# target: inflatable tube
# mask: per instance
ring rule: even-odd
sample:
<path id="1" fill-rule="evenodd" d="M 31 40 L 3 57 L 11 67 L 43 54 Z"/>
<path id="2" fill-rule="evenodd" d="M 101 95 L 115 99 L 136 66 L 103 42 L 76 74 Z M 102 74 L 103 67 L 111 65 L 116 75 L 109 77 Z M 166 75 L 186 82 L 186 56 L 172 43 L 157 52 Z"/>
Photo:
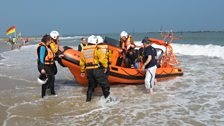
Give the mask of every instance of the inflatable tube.
<path id="1" fill-rule="evenodd" d="M 154 44 L 166 46 L 167 44 L 165 41 L 156 39 L 154 38 L 152 38 L 148 39 L 154 43 Z"/>
<path id="2" fill-rule="evenodd" d="M 145 71 L 141 71 L 140 68 L 127 68 L 122 66 L 117 66 L 117 61 L 119 58 L 119 56 L 121 49 L 117 47 L 110 45 L 109 44 L 109 49 L 111 53 L 110 60 L 111 64 L 110 66 L 110 70 L 108 78 L 109 83 L 112 84 L 143 84 L 144 82 L 145 75 Z M 86 85 L 88 84 L 88 80 L 87 77 L 81 77 L 81 70 L 79 64 L 81 52 L 78 51 L 71 48 L 66 48 L 64 52 L 63 51 L 64 56 L 62 57 L 61 61 L 64 66 L 68 67 L 70 71 L 73 75 L 75 79 L 78 83 L 82 85 Z M 165 65 L 167 66 L 159 66 L 156 71 L 156 76 L 157 80 L 165 80 L 173 78 L 178 76 L 182 76 L 183 74 L 183 70 L 174 66 L 170 65 Z M 157 41 L 158 43 L 165 44 L 161 41 L 153 40 L 154 42 Z M 141 66 L 141 64 L 138 65 Z M 163 51 L 162 54 L 163 56 Z"/>

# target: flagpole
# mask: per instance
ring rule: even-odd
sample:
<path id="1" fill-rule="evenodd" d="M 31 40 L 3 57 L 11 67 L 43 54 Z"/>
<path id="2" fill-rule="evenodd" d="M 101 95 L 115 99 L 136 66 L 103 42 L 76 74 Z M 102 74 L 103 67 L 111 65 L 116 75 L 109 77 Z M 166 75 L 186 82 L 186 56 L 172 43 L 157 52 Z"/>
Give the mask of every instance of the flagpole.
<path id="1" fill-rule="evenodd" d="M 17 38 L 16 31 L 16 27 L 15 29 L 15 45 L 17 41 L 16 40 L 17 40 L 16 36 Z M 15 26 L 15 25 L 14 24 L 14 26 Z"/>
<path id="2" fill-rule="evenodd" d="M 16 26 L 15 29 L 15 39 L 17 37 L 16 34 Z M 15 25 L 14 24 L 14 26 L 15 26 Z"/>

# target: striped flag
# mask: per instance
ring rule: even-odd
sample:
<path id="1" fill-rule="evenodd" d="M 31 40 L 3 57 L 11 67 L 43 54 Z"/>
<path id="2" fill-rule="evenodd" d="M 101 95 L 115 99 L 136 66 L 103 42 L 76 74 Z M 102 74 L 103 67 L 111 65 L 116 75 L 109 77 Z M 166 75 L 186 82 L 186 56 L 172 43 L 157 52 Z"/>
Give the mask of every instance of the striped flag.
<path id="1" fill-rule="evenodd" d="M 15 32 L 16 32 L 16 26 L 15 25 L 11 27 L 6 31 L 7 36 L 8 35 L 11 34 Z"/>

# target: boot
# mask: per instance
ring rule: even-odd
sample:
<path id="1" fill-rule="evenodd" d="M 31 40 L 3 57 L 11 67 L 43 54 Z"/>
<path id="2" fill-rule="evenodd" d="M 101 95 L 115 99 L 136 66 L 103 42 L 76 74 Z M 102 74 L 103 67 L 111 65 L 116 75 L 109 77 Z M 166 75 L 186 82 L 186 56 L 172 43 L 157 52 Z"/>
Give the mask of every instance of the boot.
<path id="1" fill-rule="evenodd" d="M 87 95 L 86 102 L 90 102 L 91 100 L 91 95 Z"/>
<path id="2" fill-rule="evenodd" d="M 54 91 L 50 93 L 52 94 L 50 95 L 56 95 L 55 91 Z"/>
<path id="3" fill-rule="evenodd" d="M 105 100 L 106 103 L 110 103 L 113 102 L 113 103 L 117 101 L 118 100 L 114 97 L 110 96 L 108 96 Z"/>
<path id="4" fill-rule="evenodd" d="M 43 84 L 42 86 L 42 90 L 41 94 L 42 98 L 45 96 L 46 92 L 46 84 Z"/>
<path id="5" fill-rule="evenodd" d="M 109 88 L 102 88 L 104 97 L 105 99 L 110 95 Z"/>
<path id="6" fill-rule="evenodd" d="M 93 95 L 93 90 L 94 88 L 89 87 L 87 91 L 87 95 L 86 102 L 87 102 L 91 101 L 92 93 Z"/>

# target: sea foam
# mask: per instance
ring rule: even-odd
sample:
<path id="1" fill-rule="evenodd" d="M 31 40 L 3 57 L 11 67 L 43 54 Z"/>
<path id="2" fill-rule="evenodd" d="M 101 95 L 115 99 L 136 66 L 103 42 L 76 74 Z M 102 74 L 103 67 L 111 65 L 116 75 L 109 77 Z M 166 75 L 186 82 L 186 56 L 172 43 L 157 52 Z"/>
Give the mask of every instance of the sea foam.
<path id="1" fill-rule="evenodd" d="M 180 44 L 174 43 L 172 44 L 171 44 L 173 48 L 174 53 L 178 55 L 180 54 L 181 55 L 200 56 L 215 57 L 219 58 L 224 59 L 224 46 L 210 44 L 206 45 L 190 44 Z M 164 50 L 162 51 L 165 51 L 165 47 L 163 46 L 153 44 L 152 46 L 155 48 L 160 48 Z M 134 43 L 138 46 L 140 46 L 143 44 L 139 41 L 138 41 Z"/>

